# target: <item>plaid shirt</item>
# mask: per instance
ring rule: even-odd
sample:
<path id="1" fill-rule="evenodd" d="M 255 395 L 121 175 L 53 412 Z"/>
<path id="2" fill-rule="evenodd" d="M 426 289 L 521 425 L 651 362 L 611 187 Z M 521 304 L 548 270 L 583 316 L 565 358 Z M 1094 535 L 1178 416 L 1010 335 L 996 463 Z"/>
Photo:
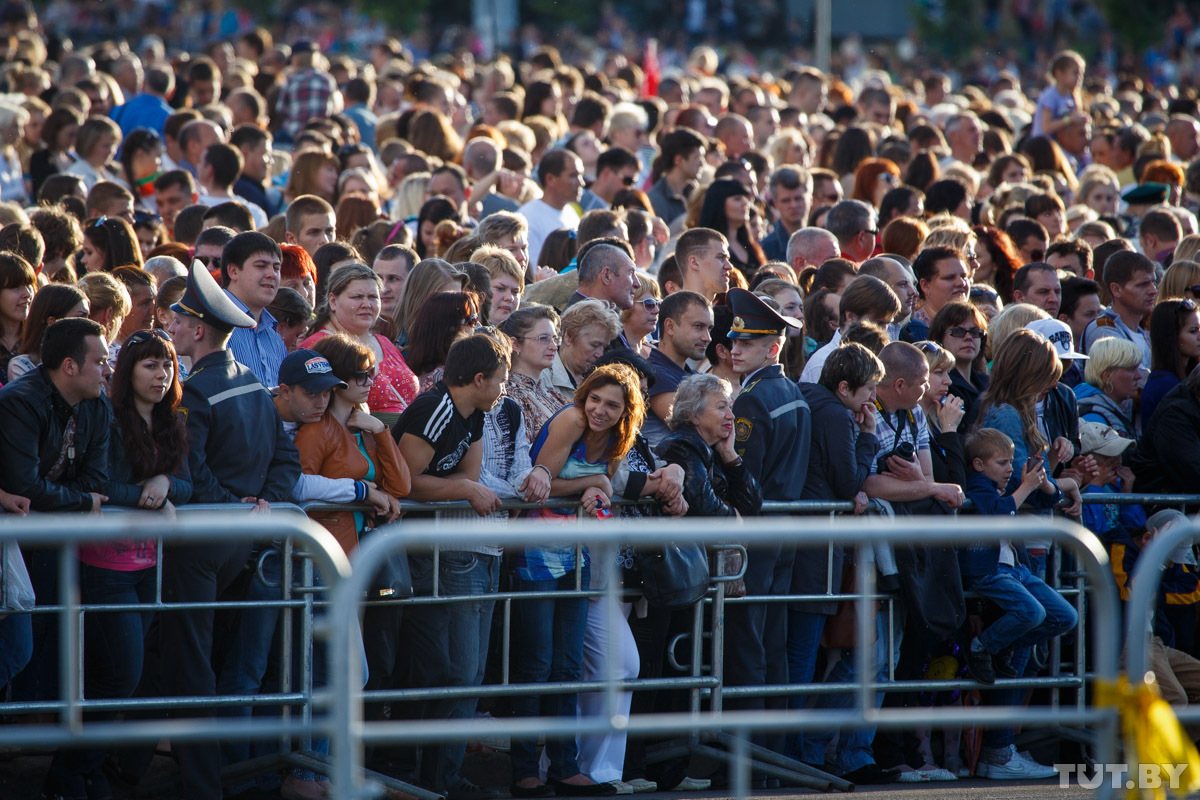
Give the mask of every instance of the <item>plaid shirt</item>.
<path id="1" fill-rule="evenodd" d="M 294 74 L 286 83 L 281 92 L 277 105 L 284 117 L 283 128 L 289 138 L 293 139 L 310 119 L 328 117 L 334 113 L 333 94 L 336 88 L 332 77 L 307 66 Z"/>

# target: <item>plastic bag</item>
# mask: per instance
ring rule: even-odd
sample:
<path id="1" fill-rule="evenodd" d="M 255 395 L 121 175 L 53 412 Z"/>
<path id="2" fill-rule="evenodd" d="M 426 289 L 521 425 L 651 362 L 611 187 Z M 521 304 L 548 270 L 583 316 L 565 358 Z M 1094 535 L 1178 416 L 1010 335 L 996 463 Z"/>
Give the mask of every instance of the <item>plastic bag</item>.
<path id="1" fill-rule="evenodd" d="M 18 544 L 12 540 L 2 544 L 3 560 L 0 569 L 0 613 L 18 611 L 30 611 L 34 608 L 36 599 L 32 584 Z"/>

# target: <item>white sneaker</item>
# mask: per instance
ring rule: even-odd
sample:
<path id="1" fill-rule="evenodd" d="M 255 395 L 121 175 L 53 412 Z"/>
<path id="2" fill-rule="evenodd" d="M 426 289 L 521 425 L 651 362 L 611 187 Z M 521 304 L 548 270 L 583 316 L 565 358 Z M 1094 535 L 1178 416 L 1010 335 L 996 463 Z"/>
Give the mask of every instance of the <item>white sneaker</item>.
<path id="1" fill-rule="evenodd" d="M 1005 748 L 997 749 L 985 749 L 981 754 L 980 761 L 976 771 L 977 777 L 984 777 L 994 780 L 1017 780 L 1040 779 L 1058 776 L 1058 772 L 1052 767 L 1048 767 L 1032 761 L 1028 762 L 1019 757 L 1013 744 Z"/>
<path id="2" fill-rule="evenodd" d="M 611 780 L 606 783 L 614 787 L 617 795 L 632 795 L 634 792 L 634 787 L 630 784 L 620 780 Z"/>
<path id="3" fill-rule="evenodd" d="M 1052 775 L 1047 775 L 1047 777 L 1058 774 L 1057 770 L 1052 767 L 1044 765 L 1034 759 L 1029 750 L 1017 752 L 1018 758 L 1036 770 L 1044 771 L 1048 770 L 1052 771 Z"/>
<path id="4" fill-rule="evenodd" d="M 680 792 L 693 791 L 705 791 L 711 788 L 711 779 L 699 779 L 691 777 L 686 777 L 670 791 Z"/>
<path id="5" fill-rule="evenodd" d="M 656 792 L 658 788 L 657 783 L 643 778 L 639 778 L 626 782 L 632 788 L 634 793 L 643 793 Z"/>

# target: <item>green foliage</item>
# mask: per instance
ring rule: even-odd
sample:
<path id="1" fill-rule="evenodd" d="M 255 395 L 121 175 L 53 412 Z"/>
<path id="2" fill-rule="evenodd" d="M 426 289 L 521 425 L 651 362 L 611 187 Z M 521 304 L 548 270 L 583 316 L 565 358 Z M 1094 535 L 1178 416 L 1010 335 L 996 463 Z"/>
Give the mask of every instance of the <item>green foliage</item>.
<path id="1" fill-rule="evenodd" d="M 578 2 L 574 0 L 523 0 L 520 4 L 521 20 L 544 24 L 572 24 L 584 30 L 588 30 L 598 22 L 599 3 Z"/>
<path id="2" fill-rule="evenodd" d="M 1133 48 L 1139 52 L 1160 42 L 1163 37 L 1165 23 L 1172 13 L 1176 4 L 1176 0 L 1139 0 L 1136 10 L 1125 0 L 1100 0 L 1098 5 L 1105 19 L 1121 44 Z"/>
<path id="3" fill-rule="evenodd" d="M 978 0 L 921 0 L 911 4 L 910 9 L 914 24 L 918 31 L 923 51 L 927 54 L 937 54 L 951 59 L 967 55 L 974 46 L 986 40 L 987 35 L 983 28 L 983 3 Z"/>
<path id="4" fill-rule="evenodd" d="M 405 31 L 411 31 L 421 23 L 422 16 L 428 12 L 431 5 L 431 0 L 404 0 L 400 2 L 393 0 L 360 0 L 362 9 L 370 16 L 382 20 L 391 27 L 396 27 Z"/>

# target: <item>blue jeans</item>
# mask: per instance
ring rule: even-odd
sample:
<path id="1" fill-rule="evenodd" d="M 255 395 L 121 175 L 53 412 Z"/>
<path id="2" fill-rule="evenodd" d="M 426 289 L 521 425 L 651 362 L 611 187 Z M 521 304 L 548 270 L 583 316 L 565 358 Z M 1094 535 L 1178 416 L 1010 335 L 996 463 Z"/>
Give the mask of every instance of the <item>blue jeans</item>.
<path id="1" fill-rule="evenodd" d="M 446 636 L 449 653 L 449 680 L 451 686 L 480 686 L 483 682 L 490 638 L 494 600 L 474 600 L 448 604 L 448 627 Z M 499 589 L 500 556 L 460 551 L 442 551 L 439 560 L 439 593 L 447 597 L 494 594 Z M 452 788 L 459 780 L 458 771 L 465 755 L 466 740 L 439 746 L 440 753 L 438 774 L 443 782 L 437 789 Z M 450 711 L 451 719 L 473 719 L 478 701 L 476 697 L 458 699 Z"/>
<path id="2" fill-rule="evenodd" d="M 821 636 L 828 615 L 800 611 L 793 605 L 787 612 L 788 634 L 787 638 L 788 682 L 794 686 L 813 683 Z M 798 732 L 791 736 L 789 753 L 798 758 L 804 753 L 807 734 Z M 801 693 L 789 696 L 789 709 L 803 709 L 807 707 L 809 696 Z M 813 763 L 820 765 L 824 757 Z"/>
<path id="3" fill-rule="evenodd" d="M 141 678 L 144 661 L 144 642 L 154 611 L 139 611 L 102 611 L 86 613 L 84 620 L 84 686 L 86 699 L 122 699 L 132 696 Z M 155 598 L 156 571 L 153 567 L 129 572 L 97 567 L 81 563 L 79 569 L 81 600 L 86 605 L 132 605 L 153 603 Z M 69 796 L 78 791 L 83 778 L 99 771 L 107 754 L 105 749 L 59 749 L 52 761 L 49 780 L 57 790 Z M 112 721 L 118 713 L 110 711 L 93 711 L 84 715 L 85 721 Z"/>
<path id="4" fill-rule="evenodd" d="M 1078 621 L 1077 612 L 1059 593 L 1033 574 L 1022 563 L 1014 567 L 998 564 L 996 573 L 972 579 L 969 588 L 995 603 L 1005 614 L 978 635 L 980 642 L 991 654 L 997 654 L 1009 647 L 1022 648 L 1045 642 L 1074 628 Z"/>
<path id="5" fill-rule="evenodd" d="M 996 654 L 1007 648 L 1012 648 L 1010 664 L 1017 675 L 1024 675 L 1031 647 L 1074 629 L 1078 621 L 1077 611 L 1059 593 L 1041 580 L 1022 564 L 1012 567 L 1000 564 L 994 574 L 966 580 L 967 587 L 994 602 L 1005 614 L 979 634 L 980 643 L 990 652 Z M 1025 689 L 998 689 L 982 693 L 983 704 L 987 706 L 1018 705 L 1024 696 Z M 1014 742 L 1014 730 L 1010 727 L 984 729 L 983 745 L 995 748 L 1004 747 Z"/>
<path id="6" fill-rule="evenodd" d="M 32 651 L 26 668 L 15 673 L 12 689 L 13 700 L 21 701 L 58 700 L 59 695 L 59 613 L 31 614 L 30 621 Z M 23 554 L 38 606 L 56 605 L 60 603 L 58 574 L 59 547 L 40 549 L 25 549 Z"/>
<path id="7" fill-rule="evenodd" d="M 845 774 L 875 763 L 872 747 L 876 728 L 867 727 L 851 730 L 841 730 L 833 765 L 836 771 Z M 876 614 L 875 625 L 876 640 L 873 646 L 873 666 L 875 683 L 888 679 L 889 655 L 895 664 L 898 660 L 905 618 L 902 608 L 897 602 L 894 615 L 893 652 L 888 653 L 888 611 L 885 604 Z M 818 765 L 823 763 L 825 751 L 834 734 L 832 730 L 805 735 L 800 759 L 805 762 Z M 852 647 L 841 650 L 841 658 L 826 677 L 828 683 L 850 683 L 859 681 L 855 652 Z M 855 706 L 855 695 L 851 693 L 819 694 L 813 709 L 849 709 Z M 884 698 L 884 692 L 876 692 L 875 708 L 880 708 Z"/>
<path id="8" fill-rule="evenodd" d="M 0 688 L 6 686 L 28 663 L 32 655 L 33 646 L 32 638 L 31 615 L 14 613 L 0 620 Z"/>
<path id="9" fill-rule="evenodd" d="M 512 619 L 513 652 L 518 655 L 512 660 L 512 683 L 539 683 L 580 680 L 582 672 L 583 641 L 586 629 L 588 602 L 584 596 L 555 599 L 518 600 L 513 604 Z M 511 704 L 512 715 L 519 717 L 538 716 L 576 718 L 578 702 L 576 693 L 562 694 L 513 696 Z M 575 737 L 549 739 L 545 745 L 549 761 L 548 777 L 552 780 L 562 780 L 579 774 L 577 743 Z M 539 776 L 536 741 L 514 739 L 511 743 L 511 757 L 514 782 Z M 566 591 L 575 589 L 575 574 L 571 572 L 558 579 L 528 580 L 513 577 L 516 591 Z M 582 571 L 582 589 L 590 586 L 590 568 L 585 566 Z"/>
<path id="10" fill-rule="evenodd" d="M 283 608 L 252 604 L 282 599 L 282 556 L 279 548 L 272 548 L 262 563 L 261 578 L 257 571 L 249 580 L 244 599 L 249 604 L 241 609 L 238 624 L 217 681 L 217 695 L 251 695 L 260 693 L 277 645 L 276 637 Z M 225 764 L 236 764 L 255 756 L 269 755 L 278 752 L 278 744 L 274 740 L 254 742 L 240 740 L 221 742 L 222 759 Z M 300 639 L 300 617 L 303 609 L 293 609 L 293 688 L 298 687 L 303 643 Z M 312 656 L 312 684 L 314 688 L 328 685 L 325 649 L 314 645 Z M 254 714 L 279 715 L 279 707 L 262 707 L 257 711 L 250 705 L 225 706 L 217 712 L 222 716 L 248 719 Z M 302 561 L 296 559 L 293 570 L 293 589 L 300 587 Z M 312 751 L 323 754 L 328 752 L 328 740 L 315 738 Z M 293 774 L 303 779 L 312 780 L 316 777 L 311 771 L 296 769 Z M 314 585 L 323 586 L 319 574 L 314 569 Z M 251 786 L 250 782 L 231 787 L 235 791 Z M 270 787 L 273 782 L 269 778 L 261 782 L 264 787 Z M 281 691 L 283 687 L 269 686 L 266 691 Z"/>

